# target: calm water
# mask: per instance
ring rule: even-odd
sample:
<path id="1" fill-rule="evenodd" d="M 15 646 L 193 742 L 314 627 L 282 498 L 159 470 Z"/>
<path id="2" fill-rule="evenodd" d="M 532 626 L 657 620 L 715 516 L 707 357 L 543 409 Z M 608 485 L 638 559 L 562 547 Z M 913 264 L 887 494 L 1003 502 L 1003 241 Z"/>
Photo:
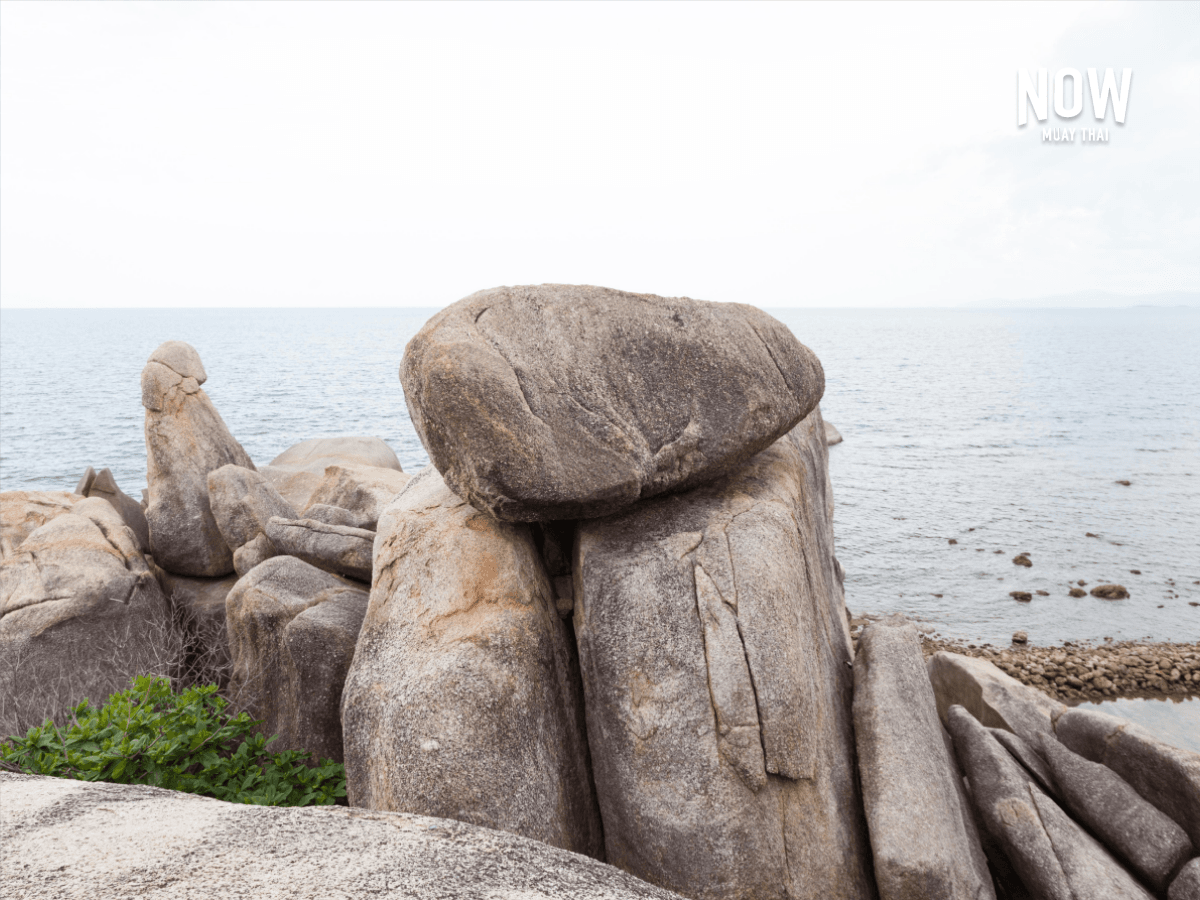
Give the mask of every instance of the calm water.
<path id="1" fill-rule="evenodd" d="M 839 556 L 847 572 L 847 601 L 854 612 L 902 611 L 930 621 L 945 635 L 1007 643 L 1014 629 L 1025 629 L 1036 644 L 1078 638 L 1200 641 L 1200 569 L 1200 309 L 1121 310 L 773 310 L 825 363 L 828 387 L 821 409 L 846 439 L 830 450 Z M 336 434 L 375 434 L 391 444 L 408 472 L 428 462 L 407 417 L 397 373 L 404 346 L 433 310 L 308 310 L 98 311 L 61 310 L 0 312 L 0 489 L 71 489 L 87 465 L 111 467 L 124 490 L 136 497 L 146 481 L 139 371 L 160 342 L 179 338 L 197 347 L 210 377 L 204 388 L 253 459 L 262 464 L 299 439 Z M 1068 582 L 1121 582 L 1133 596 L 1122 602 L 1068 598 Z M 1009 590 L 1049 591 L 1025 605 L 1008 598 Z M 1029 551 L 1034 566 L 1020 569 L 1010 561 L 1020 551 Z"/>

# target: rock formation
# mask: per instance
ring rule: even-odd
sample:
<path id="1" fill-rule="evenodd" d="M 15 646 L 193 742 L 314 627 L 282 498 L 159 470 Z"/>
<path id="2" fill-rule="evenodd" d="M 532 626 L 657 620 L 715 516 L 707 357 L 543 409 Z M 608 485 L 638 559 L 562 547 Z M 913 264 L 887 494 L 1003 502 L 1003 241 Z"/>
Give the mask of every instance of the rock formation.
<path id="1" fill-rule="evenodd" d="M 280 735 L 272 750 L 307 750 L 319 758 L 343 759 L 340 711 L 342 691 L 368 601 L 367 591 L 290 556 L 278 556 L 264 562 L 238 581 L 226 600 L 227 622 L 233 667 L 231 693 L 264 724 L 264 733 Z"/>
<path id="2" fill-rule="evenodd" d="M 588 770 L 577 670 L 565 625 L 558 614 L 529 526 L 502 523 L 470 507 L 447 488 L 440 475 L 430 467 L 419 473 L 385 513 L 379 524 L 375 577 L 367 613 L 343 695 L 346 771 L 351 806 L 443 816 L 516 833 L 593 857 L 603 854 L 601 830 Z"/>
<path id="3" fill-rule="evenodd" d="M 50 520 L 71 510 L 84 497 L 67 491 L 13 491 L 0 494 L 0 560 L 9 558 L 29 535 Z"/>
<path id="4" fill-rule="evenodd" d="M 867 625 L 854 662 L 854 721 L 864 805 L 871 838 L 875 877 L 881 900 L 994 900 L 995 894 L 970 805 L 965 805 L 937 712 L 936 703 L 922 657 L 916 627 L 899 617 Z M 920 838 L 914 842 L 913 823 L 920 822 Z"/>
<path id="5" fill-rule="evenodd" d="M 229 463 L 253 470 L 255 465 L 231 434 L 201 386 L 207 377 L 197 352 L 188 344 L 169 340 L 154 351 L 142 373 L 142 404 L 146 408 L 145 427 L 149 499 L 146 511 L 152 553 L 160 566 L 177 574 L 206 577 L 221 576 L 233 571 L 233 556 L 217 526 L 209 504 L 207 474 Z"/>
<path id="6" fill-rule="evenodd" d="M 244 575 L 260 563 L 276 555 L 279 551 L 266 535 L 267 522 L 273 517 L 295 519 L 298 514 L 260 472 L 234 465 L 227 465 L 210 472 L 206 478 L 211 509 L 219 531 L 233 554 L 234 569 L 239 576 Z"/>
<path id="7" fill-rule="evenodd" d="M 266 535 L 279 552 L 298 558 L 319 568 L 367 583 L 371 583 L 373 548 L 375 533 L 366 529 L 337 525 L 329 525 L 313 519 L 288 520 L 273 516 L 266 524 Z"/>
<path id="8" fill-rule="evenodd" d="M 819 360 L 778 321 L 752 306 L 658 297 L 587 286 L 545 285 L 484 290 L 442 310 L 408 343 L 400 370 L 412 423 L 449 488 L 476 507 L 507 521 L 539 521 L 600 516 L 626 508 L 640 499 L 697 485 L 736 468 L 808 415 L 821 398 L 825 381 Z"/>
<path id="9" fill-rule="evenodd" d="M 574 565 L 574 618 L 586 699 L 587 728 L 608 861 L 649 881 L 694 898 L 739 897 L 778 898 L 871 897 L 870 852 L 854 770 L 849 637 L 842 594 L 835 572 L 824 435 L 819 412 L 814 411 L 798 427 L 719 482 L 642 502 L 625 513 L 579 523 Z"/>
<path id="10" fill-rule="evenodd" d="M 1001 728 L 1013 732 L 1027 741 L 1032 741 L 1037 733 L 1053 733 L 1053 722 L 1067 710 L 1066 706 L 1041 692 L 1022 684 L 986 660 L 941 651 L 929 659 L 927 665 L 942 722 L 948 727 L 948 712 L 951 705 L 961 705 L 984 726 Z"/>
<path id="11" fill-rule="evenodd" d="M 310 439 L 297 443 L 280 454 L 260 470 L 295 509 L 302 512 L 309 504 L 312 496 L 324 479 L 325 471 L 330 465 L 379 467 L 401 472 L 401 466 L 395 454 L 387 444 L 377 437 L 359 436 L 344 436 Z"/>
<path id="12" fill-rule="evenodd" d="M 322 480 L 313 494 L 305 511 L 305 518 L 312 518 L 311 510 L 316 506 L 339 508 L 354 514 L 353 527 L 374 530 L 384 509 L 407 484 L 411 476 L 393 469 L 376 466 L 360 466 L 335 465 L 327 467 Z M 348 522 L 329 524 L 353 524 Z"/>
<path id="13" fill-rule="evenodd" d="M 74 492 L 84 497 L 99 497 L 106 500 L 112 505 L 135 536 L 139 549 L 143 553 L 149 551 L 149 530 L 144 511 L 138 502 L 124 493 L 118 486 L 110 469 L 104 468 L 98 473 L 89 465 Z"/>

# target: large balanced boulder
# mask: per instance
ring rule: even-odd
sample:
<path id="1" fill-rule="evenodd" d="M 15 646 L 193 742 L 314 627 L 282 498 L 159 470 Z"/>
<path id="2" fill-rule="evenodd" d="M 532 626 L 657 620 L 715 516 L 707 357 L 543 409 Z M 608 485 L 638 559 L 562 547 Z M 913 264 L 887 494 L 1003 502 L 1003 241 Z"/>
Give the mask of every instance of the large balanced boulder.
<path id="1" fill-rule="evenodd" d="M 223 576 L 234 570 L 232 553 L 220 532 L 210 507 L 207 474 L 229 463 L 253 470 L 255 465 L 230 432 L 201 386 L 207 377 L 197 352 L 187 343 L 170 340 L 155 350 L 142 372 L 142 402 L 145 409 L 145 434 L 147 450 L 148 504 L 145 515 L 149 526 L 151 550 L 158 565 L 177 574 L 205 577 Z"/>
<path id="2" fill-rule="evenodd" d="M 343 757 L 340 712 L 342 690 L 368 602 L 368 591 L 292 557 L 280 556 L 267 560 L 238 581 L 226 599 L 226 615 L 233 669 L 230 693 L 263 724 L 264 733 L 280 735 L 272 750 L 300 750 L 340 762 Z"/>
<path id="3" fill-rule="evenodd" d="M 9 491 L 0 493 L 0 559 L 6 559 L 15 554 L 23 541 L 34 531 L 52 519 L 69 511 L 82 499 L 82 495 L 64 491 Z"/>
<path id="4" fill-rule="evenodd" d="M 206 478 L 211 509 L 221 535 L 232 552 L 234 568 L 239 576 L 246 574 L 258 564 L 276 555 L 279 551 L 266 535 L 267 522 L 273 517 L 292 519 L 297 517 L 296 511 L 279 493 L 264 475 L 254 470 L 234 465 L 227 465 L 210 472 Z"/>
<path id="5" fill-rule="evenodd" d="M 817 357 L 775 319 L 752 306 L 635 294 L 592 286 L 544 285 L 496 288 L 474 294 L 437 313 L 407 345 L 400 374 L 412 423 L 449 488 L 476 507 L 508 521 L 540 521 L 601 516 L 627 507 L 640 499 L 699 484 L 731 471 L 793 427 L 816 406 L 824 390 L 824 375 Z"/>
<path id="6" fill-rule="evenodd" d="M 587 729 L 608 861 L 656 884 L 695 898 L 871 898 L 869 842 L 854 768 L 851 650 L 843 597 L 835 572 L 824 435 L 819 412 L 814 411 L 798 427 L 722 481 L 643 502 L 625 513 L 579 523 L 574 562 L 574 621 L 586 698 Z"/>
<path id="7" fill-rule="evenodd" d="M 590 781 L 578 675 L 566 626 L 558 614 L 529 526 L 503 523 L 471 507 L 449 490 L 436 470 L 427 466 L 386 511 L 379 524 L 375 578 L 368 610 L 344 690 L 342 713 L 348 793 L 352 806 L 436 815 L 508 831 L 591 856 L 603 854 L 601 826 Z"/>
<path id="8" fill-rule="evenodd" d="M 17 733 L 75 705 L 84 697 L 100 702 L 112 692 L 126 688 L 132 677 L 149 673 L 172 675 L 181 653 L 180 639 L 159 586 L 137 547 L 136 540 L 115 509 L 104 499 L 83 499 L 30 534 L 0 566 L 0 720 L 0 735 Z"/>
<path id="9" fill-rule="evenodd" d="M 1064 713 L 1057 722 L 1057 737 L 1066 747 L 1087 759 L 1107 766 L 1133 787 L 1140 795 L 1169 816 L 1184 829 L 1195 847 L 1200 851 L 1200 754 L 1168 745 L 1143 728 L 1125 719 L 1096 711 L 1076 708 Z"/>
<path id="10" fill-rule="evenodd" d="M 334 465 L 326 467 L 323 479 L 314 492 L 305 511 L 305 517 L 312 517 L 310 512 L 316 505 L 343 509 L 353 514 L 352 524 L 356 527 L 374 530 L 384 509 L 404 488 L 412 476 L 390 468 L 375 466 Z"/>
<path id="11" fill-rule="evenodd" d="M 0 880 L 7 898 L 104 898 L 108 900 L 170 900 L 174 898 L 253 898 L 257 900 L 325 900 L 369 897 L 441 900 L 452 897 L 503 900 L 674 900 L 679 898 L 602 863 L 519 836 L 442 819 L 340 807 L 270 807 L 233 803 L 141 785 L 120 785 L 0 772 Z"/>
<path id="12" fill-rule="evenodd" d="M 881 900 L 994 900 L 995 894 L 970 807 L 965 807 L 956 780 L 956 768 L 944 738 L 915 626 L 901 617 L 869 624 L 862 634 L 854 663 L 855 685 L 853 707 L 860 777 L 873 854 L 875 877 Z M 920 840 L 914 840 L 914 829 L 919 830 Z"/>
<path id="13" fill-rule="evenodd" d="M 271 482 L 288 502 L 300 512 L 310 504 L 313 493 L 322 485 L 326 469 L 331 465 L 379 467 L 401 472 L 401 466 L 394 452 L 381 438 L 370 436 L 343 436 L 307 439 L 289 447 L 260 470 Z"/>
<path id="14" fill-rule="evenodd" d="M 148 523 L 140 503 L 124 493 L 117 484 L 111 469 L 103 468 L 98 473 L 89 465 L 74 492 L 85 497 L 99 497 L 108 501 L 120 515 L 122 519 L 134 534 L 141 552 L 148 552 L 150 547 Z"/>
<path id="15" fill-rule="evenodd" d="M 1039 900 L 1151 900 L 1151 896 L 1104 847 L 1076 823 L 1033 782 L 1032 778 L 983 725 L 961 706 L 955 704 L 946 712 L 956 751 L 971 786 L 971 796 L 983 827 L 1001 847 L 1030 894 Z"/>

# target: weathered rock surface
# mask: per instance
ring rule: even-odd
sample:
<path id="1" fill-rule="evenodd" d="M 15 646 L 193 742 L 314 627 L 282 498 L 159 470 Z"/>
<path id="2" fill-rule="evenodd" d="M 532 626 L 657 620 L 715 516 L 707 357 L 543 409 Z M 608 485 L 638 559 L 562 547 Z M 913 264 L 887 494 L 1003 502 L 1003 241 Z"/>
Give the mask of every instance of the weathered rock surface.
<path id="1" fill-rule="evenodd" d="M 227 465 L 210 472 L 206 478 L 211 509 L 219 531 L 233 554 L 234 568 L 239 576 L 247 574 L 255 566 L 277 554 L 277 550 L 266 536 L 267 523 L 273 516 L 289 520 L 298 518 L 296 511 L 260 472 L 234 465 Z M 238 551 L 249 543 L 254 545 L 245 553 L 239 555 Z"/>
<path id="2" fill-rule="evenodd" d="M 100 497 L 111 504 L 134 534 L 140 551 L 148 552 L 150 548 L 148 523 L 140 503 L 124 493 L 118 486 L 110 469 L 105 467 L 98 473 L 89 465 L 76 488 L 75 493 L 85 497 Z"/>
<path id="3" fill-rule="evenodd" d="M 970 782 L 973 801 L 984 829 L 999 843 L 1026 887 L 1040 900 L 1146 900 L 1152 897 L 1101 845 L 1068 817 L 1060 807 L 1034 784 L 1031 777 L 975 718 L 956 704 L 948 711 L 949 727 L 957 753 Z"/>
<path id="4" fill-rule="evenodd" d="M 1059 800 L 1057 789 L 1050 771 L 1045 762 L 1022 738 L 1007 730 L 995 727 L 987 729 L 1032 776 L 1039 787 L 1055 800 Z"/>
<path id="5" fill-rule="evenodd" d="M 367 591 L 288 555 L 270 558 L 238 581 L 226 599 L 226 617 L 233 668 L 231 693 L 263 723 L 263 732 L 280 736 L 271 748 L 276 752 L 290 749 L 310 751 L 319 758 L 343 759 L 340 713 L 342 691 L 368 601 Z"/>
<path id="6" fill-rule="evenodd" d="M 694 898 L 871 897 L 870 846 L 854 771 L 851 650 L 843 597 L 835 573 L 826 448 L 819 411 L 814 411 L 798 427 L 722 481 L 640 503 L 626 513 L 579 523 L 574 566 L 574 619 L 585 691 L 589 741 L 609 863 Z"/>
<path id="7" fill-rule="evenodd" d="M 948 727 L 948 711 L 951 705 L 961 705 L 984 726 L 1001 728 L 1011 731 L 1029 743 L 1037 733 L 1053 733 L 1053 722 L 1067 709 L 1065 705 L 1007 675 L 989 661 L 940 650 L 928 660 L 927 666 L 941 720 Z"/>
<path id="8" fill-rule="evenodd" d="M 351 805 L 432 814 L 509 831 L 594 857 L 603 853 L 600 821 L 590 780 L 577 668 L 566 624 L 557 615 L 551 590 L 528 526 L 503 523 L 470 507 L 447 488 L 437 471 L 427 466 L 387 510 L 379 523 L 377 567 L 368 610 L 343 695 L 347 781 Z"/>
<path id="9" fill-rule="evenodd" d="M 401 466 L 395 454 L 387 444 L 377 437 L 359 436 L 343 436 L 327 438 L 315 438 L 299 442 L 283 452 L 260 470 L 292 506 L 301 512 L 307 507 L 313 494 L 323 481 L 326 467 L 333 465 L 382 467 L 401 472 Z"/>
<path id="10" fill-rule="evenodd" d="M 1156 891 L 1165 891 L 1172 876 L 1194 853 L 1190 840 L 1179 825 L 1144 799 L 1126 782 L 1105 765 L 1089 761 L 1069 750 L 1050 735 L 1038 735 L 1038 749 L 1050 770 L 1063 806 L 1095 835 L 1119 858 L 1126 862 L 1143 881 Z"/>
<path id="11" fill-rule="evenodd" d="M 160 567 L 178 574 L 213 578 L 233 571 L 232 553 L 221 535 L 209 504 L 207 474 L 229 463 L 253 470 L 255 465 L 230 432 L 201 386 L 207 378 L 197 352 L 187 343 L 171 341 L 160 346 L 150 358 L 142 373 L 142 405 L 146 408 L 145 427 L 149 491 L 146 518 L 149 525 L 151 550 Z"/>
<path id="12" fill-rule="evenodd" d="M 1168 900 L 1200 900 L 1200 859 L 1194 859 L 1183 867 L 1170 886 L 1168 892 Z"/>
<path id="13" fill-rule="evenodd" d="M 374 532 L 365 529 L 325 524 L 311 519 L 288 520 L 273 516 L 266 524 L 266 535 L 281 553 L 294 556 L 322 569 L 367 583 L 371 582 Z"/>
<path id="14" fill-rule="evenodd" d="M 980 900 L 995 897 L 992 881 L 973 823 L 973 811 L 962 804 L 925 667 L 915 626 L 899 616 L 866 626 L 854 662 L 854 722 L 864 806 L 869 827 L 876 882 L 881 900 Z"/>
<path id="15" fill-rule="evenodd" d="M 394 469 L 376 466 L 355 466 L 335 465 L 326 468 L 323 479 L 310 500 L 309 508 L 315 505 L 322 505 L 350 510 L 359 515 L 362 524 L 354 526 L 374 530 L 384 509 L 404 488 L 412 476 Z M 306 508 L 305 517 L 311 517 Z"/>
<path id="16" fill-rule="evenodd" d="M 0 560 L 10 558 L 27 536 L 50 520 L 71 510 L 84 497 L 65 491 L 10 491 L 0 493 Z"/>
<path id="17" fill-rule="evenodd" d="M 668 900 L 677 897 L 602 863 L 522 837 L 442 819 L 338 807 L 279 808 L 236 804 L 146 786 L 104 784 L 0 772 L 0 880 L 10 898 L 104 898 L 108 900 L 170 900 L 174 898 L 253 898 L 257 900 L 350 900 L 370 896 L 436 900 L 452 897 L 498 900 Z"/>
<path id="18" fill-rule="evenodd" d="M 180 676 L 185 683 L 217 684 L 224 690 L 228 687 L 232 666 L 226 624 L 226 598 L 238 580 L 236 574 L 207 580 L 176 575 L 156 567 L 155 574 L 169 603 L 185 644 Z"/>
<path id="19" fill-rule="evenodd" d="M 1171 746 L 1155 738 L 1151 733 L 1127 720 L 1092 710 L 1071 709 L 1058 720 L 1057 737 L 1066 747 L 1091 761 L 1104 764 L 1131 785 L 1137 793 L 1171 818 L 1184 829 L 1195 847 L 1200 848 L 1200 754 Z"/>
<path id="20" fill-rule="evenodd" d="M 373 530 L 377 527 L 377 520 L 373 521 L 366 515 L 347 509 L 326 504 L 311 504 L 304 510 L 304 517 L 327 525 L 340 526 Z"/>
<path id="21" fill-rule="evenodd" d="M 813 410 L 823 394 L 824 376 L 818 358 L 773 317 L 751 306 L 629 293 L 592 286 L 542 285 L 500 288 L 479 292 L 442 310 L 409 342 L 401 366 L 401 379 L 413 425 L 449 488 L 476 507 L 508 521 L 540 521 L 600 516 L 626 508 L 639 499 L 700 484 L 732 470 L 777 439 Z"/>
<path id="22" fill-rule="evenodd" d="M 834 425 L 824 421 L 824 432 L 827 446 L 831 446 L 842 443 L 844 439 Z"/>
<path id="23" fill-rule="evenodd" d="M 84 499 L 31 533 L 0 566 L 0 693 L 6 710 L 4 735 L 40 722 L 45 715 L 74 706 L 83 697 L 98 699 L 128 686 L 129 678 L 150 672 L 168 675 L 180 656 L 180 646 L 163 594 L 138 549 L 134 536 L 107 500 Z M 15 729 L 14 719 L 33 718 Z"/>

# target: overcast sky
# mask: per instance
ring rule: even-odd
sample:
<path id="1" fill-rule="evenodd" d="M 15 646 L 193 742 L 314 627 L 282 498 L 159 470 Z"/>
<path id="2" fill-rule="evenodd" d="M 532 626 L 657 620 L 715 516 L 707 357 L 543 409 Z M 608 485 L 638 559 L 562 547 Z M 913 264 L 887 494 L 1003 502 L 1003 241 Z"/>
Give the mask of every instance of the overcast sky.
<path id="1" fill-rule="evenodd" d="M 567 282 L 770 306 L 954 305 L 989 298 L 1022 298 L 1094 289 L 1131 293 L 1200 290 L 1200 3 L 1134 4 L 493 3 L 275 2 L 87 3 L 6 1 L 0 5 L 0 303 L 5 307 L 151 306 L 439 306 L 499 284 Z M 1040 123 L 1017 127 L 1017 72 L 1063 68 L 1134 69 L 1125 125 L 1107 115 L 1108 143 L 1043 144 Z M 1045 127 L 1097 127 L 1086 87 L 1084 112 L 1070 121 L 1050 115 Z"/>

